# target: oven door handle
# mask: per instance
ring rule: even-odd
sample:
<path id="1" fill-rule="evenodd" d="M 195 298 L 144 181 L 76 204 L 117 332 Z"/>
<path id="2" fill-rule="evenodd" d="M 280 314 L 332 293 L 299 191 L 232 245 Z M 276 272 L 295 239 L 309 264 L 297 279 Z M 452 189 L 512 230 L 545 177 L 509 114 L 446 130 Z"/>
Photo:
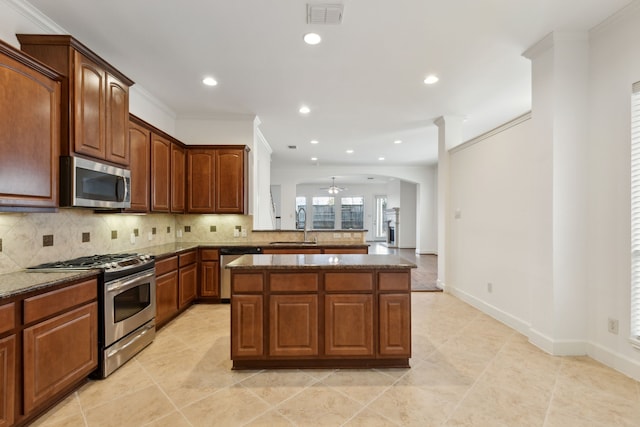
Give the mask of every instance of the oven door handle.
<path id="1" fill-rule="evenodd" d="M 155 276 L 155 271 L 153 270 L 123 281 L 119 280 L 107 285 L 107 292 L 119 291 L 136 286 L 142 281 L 147 278 Z"/>
<path id="2" fill-rule="evenodd" d="M 111 357 L 120 352 L 124 350 L 128 347 L 132 345 L 140 339 L 151 330 L 155 328 L 155 324 L 150 324 L 152 325 L 147 325 L 144 330 L 124 345 L 118 348 L 111 350 L 107 355 L 107 357 Z"/>

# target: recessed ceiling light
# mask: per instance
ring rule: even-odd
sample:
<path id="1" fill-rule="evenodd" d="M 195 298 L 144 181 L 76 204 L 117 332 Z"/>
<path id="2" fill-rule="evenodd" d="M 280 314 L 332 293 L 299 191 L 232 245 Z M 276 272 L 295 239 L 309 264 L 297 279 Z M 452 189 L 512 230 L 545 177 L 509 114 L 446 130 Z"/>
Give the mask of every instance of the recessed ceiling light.
<path id="1" fill-rule="evenodd" d="M 310 112 L 310 108 L 307 106 L 302 106 L 299 108 L 299 112 L 302 114 L 309 114 Z"/>
<path id="2" fill-rule="evenodd" d="M 319 159 L 316 157 L 312 157 L 311 159 L 312 161 L 316 161 Z"/>
<path id="3" fill-rule="evenodd" d="M 400 144 L 403 142 L 400 140 L 396 140 L 395 139 L 394 144 Z"/>
<path id="4" fill-rule="evenodd" d="M 347 150 L 346 151 L 347 154 L 351 154 L 355 151 L 353 149 L 349 149 Z"/>
<path id="5" fill-rule="evenodd" d="M 424 83 L 428 85 L 433 84 L 439 81 L 439 79 L 437 76 L 433 75 L 429 75 L 424 79 Z"/>
<path id="6" fill-rule="evenodd" d="M 320 142 L 317 140 L 311 140 L 310 143 L 313 144 L 317 144 Z"/>
<path id="7" fill-rule="evenodd" d="M 202 80 L 203 84 L 204 84 L 208 86 L 215 86 L 219 83 L 212 77 L 206 77 Z"/>
<path id="8" fill-rule="evenodd" d="M 379 157 L 378 160 L 381 161 L 385 160 L 385 158 L 383 157 Z"/>
<path id="9" fill-rule="evenodd" d="M 316 45 L 320 43 L 321 41 L 321 36 L 316 33 L 309 33 L 305 34 L 303 39 L 307 44 L 312 45 Z"/>

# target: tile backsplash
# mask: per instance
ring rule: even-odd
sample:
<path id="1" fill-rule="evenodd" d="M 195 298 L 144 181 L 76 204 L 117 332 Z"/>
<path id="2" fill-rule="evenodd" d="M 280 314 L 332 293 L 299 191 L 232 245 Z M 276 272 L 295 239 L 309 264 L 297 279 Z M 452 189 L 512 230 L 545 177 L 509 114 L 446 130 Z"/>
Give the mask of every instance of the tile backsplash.
<path id="1" fill-rule="evenodd" d="M 91 210 L 73 209 L 62 209 L 55 213 L 0 213 L 0 240 L 2 247 L 0 254 L 0 274 L 16 271 L 33 265 L 95 254 L 111 253 L 127 251 L 137 252 L 146 247 L 179 241 L 210 242 L 234 240 L 233 231 L 235 225 L 240 225 L 250 233 L 252 224 L 252 217 L 241 215 L 184 215 L 154 214 L 146 215 L 95 213 Z M 210 225 L 216 225 L 216 232 L 210 232 Z M 190 232 L 184 234 L 185 226 L 190 228 Z M 177 236 L 180 229 L 182 236 Z M 133 233 L 137 229 L 137 236 Z"/>

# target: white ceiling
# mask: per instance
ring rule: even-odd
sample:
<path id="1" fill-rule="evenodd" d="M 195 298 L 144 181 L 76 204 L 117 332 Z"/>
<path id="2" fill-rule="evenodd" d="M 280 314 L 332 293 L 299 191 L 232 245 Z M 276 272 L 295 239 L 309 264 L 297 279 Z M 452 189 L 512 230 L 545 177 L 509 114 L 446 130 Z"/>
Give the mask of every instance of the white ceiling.
<path id="1" fill-rule="evenodd" d="M 272 157 L 275 166 L 287 164 L 312 165 L 311 156 L 318 156 L 320 165 L 414 165 L 435 163 L 437 156 L 437 130 L 432 119 L 445 115 L 464 116 L 463 139 L 471 139 L 531 109 L 531 74 L 529 61 L 520 54 L 553 30 L 588 30 L 632 1 L 628 0 L 332 0 L 328 2 L 345 4 L 342 25 L 307 25 L 305 0 L 30 0 L 30 3 L 173 110 L 178 118 L 201 117 L 258 116 L 262 123 L 260 129 L 274 150 Z M 302 41 L 303 34 L 313 31 L 324 37 L 320 45 L 310 46 Z M 205 75 L 213 75 L 220 84 L 207 89 L 200 82 Z M 422 80 L 431 72 L 440 76 L 440 83 L 427 87 Z M 307 117 L 297 112 L 303 103 L 313 110 Z M 354 149 L 353 155 L 345 154 L 345 149 Z M 404 141 L 399 146 L 392 143 L 397 139 Z M 313 138 L 321 143 L 310 145 Z"/>

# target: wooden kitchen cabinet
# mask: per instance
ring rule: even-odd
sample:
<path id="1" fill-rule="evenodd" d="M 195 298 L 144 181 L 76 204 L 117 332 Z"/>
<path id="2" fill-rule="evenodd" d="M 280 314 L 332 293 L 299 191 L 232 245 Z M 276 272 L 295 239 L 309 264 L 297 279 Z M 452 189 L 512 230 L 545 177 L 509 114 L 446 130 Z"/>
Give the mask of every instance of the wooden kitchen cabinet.
<path id="1" fill-rule="evenodd" d="M 15 417 L 16 370 L 16 335 L 11 335 L 0 340 L 0 427 L 13 425 Z"/>
<path id="2" fill-rule="evenodd" d="M 98 326 L 97 279 L 91 279 L 74 285 L 25 299 L 23 303 L 23 315 L 25 327 L 22 333 L 23 349 L 22 363 L 23 367 L 23 402 L 24 410 L 27 414 L 40 406 L 44 406 L 59 394 L 66 392 L 72 387 L 85 379 L 98 365 Z"/>
<path id="3" fill-rule="evenodd" d="M 374 355 L 373 323 L 373 294 L 326 294 L 325 299 L 325 354 L 331 356 L 347 356 L 370 357 Z"/>
<path id="4" fill-rule="evenodd" d="M 170 195 L 171 199 L 171 204 L 170 209 L 172 213 L 184 213 L 186 208 L 186 157 L 185 148 L 174 142 L 171 142 L 171 171 L 170 175 L 171 187 Z"/>
<path id="5" fill-rule="evenodd" d="M 264 342 L 263 327 L 264 323 L 263 304 L 264 299 L 262 295 L 248 294 L 240 294 L 233 297 L 231 301 L 232 309 L 232 318 L 231 339 L 232 347 L 231 352 L 234 358 L 243 358 L 248 357 L 253 359 L 257 358 L 259 359 L 264 357 Z"/>
<path id="6" fill-rule="evenodd" d="M 158 212 L 170 212 L 171 166 L 171 142 L 167 139 L 153 132 L 151 135 L 151 211 Z"/>
<path id="7" fill-rule="evenodd" d="M 243 214 L 247 212 L 248 191 L 246 187 L 249 182 L 246 178 L 248 157 L 245 146 L 218 146 L 203 148 L 188 148 L 187 153 L 187 212 L 194 213 Z"/>
<path id="8" fill-rule="evenodd" d="M 219 249 L 200 249 L 200 281 L 198 294 L 198 298 L 201 300 L 219 301 L 220 297 L 220 274 L 219 253 Z"/>
<path id="9" fill-rule="evenodd" d="M 39 35 L 17 34 L 22 50 L 50 66 L 64 76 L 62 91 L 62 105 L 70 107 L 61 109 L 62 127 L 62 135 L 61 155 L 71 155 L 75 153 L 127 166 L 130 162 L 129 133 L 129 88 L 133 82 L 81 43 L 69 35 Z"/>
<path id="10" fill-rule="evenodd" d="M 0 42 L 0 80 L 2 87 L 0 94 L 0 210 L 25 210 L 37 208 L 52 209 L 58 207 L 58 187 L 60 142 L 61 86 L 62 76 L 28 57 L 5 43 Z"/>
<path id="11" fill-rule="evenodd" d="M 162 326 L 178 314 L 178 256 L 171 256 L 171 257 L 156 261 L 156 325 L 158 328 Z"/>
<path id="12" fill-rule="evenodd" d="M 380 321 L 379 328 L 379 353 L 380 357 L 408 357 L 411 353 L 410 307 L 410 295 L 406 293 L 402 294 L 383 294 L 379 295 L 379 317 Z"/>
<path id="13" fill-rule="evenodd" d="M 271 295 L 269 299 L 269 356 L 288 356 L 307 357 L 319 355 L 318 332 L 318 294 L 288 294 L 286 295 Z"/>
<path id="14" fill-rule="evenodd" d="M 193 250 L 179 255 L 179 282 L 178 286 L 179 294 L 178 307 L 180 310 L 185 308 L 193 302 L 197 296 L 197 251 Z"/>
<path id="15" fill-rule="evenodd" d="M 133 121 L 129 122 L 129 132 L 131 159 L 130 165 L 131 179 L 130 195 L 131 203 L 131 207 L 126 211 L 146 213 L 150 211 L 150 178 L 151 172 L 150 161 L 150 144 L 151 132 L 148 128 Z"/>

